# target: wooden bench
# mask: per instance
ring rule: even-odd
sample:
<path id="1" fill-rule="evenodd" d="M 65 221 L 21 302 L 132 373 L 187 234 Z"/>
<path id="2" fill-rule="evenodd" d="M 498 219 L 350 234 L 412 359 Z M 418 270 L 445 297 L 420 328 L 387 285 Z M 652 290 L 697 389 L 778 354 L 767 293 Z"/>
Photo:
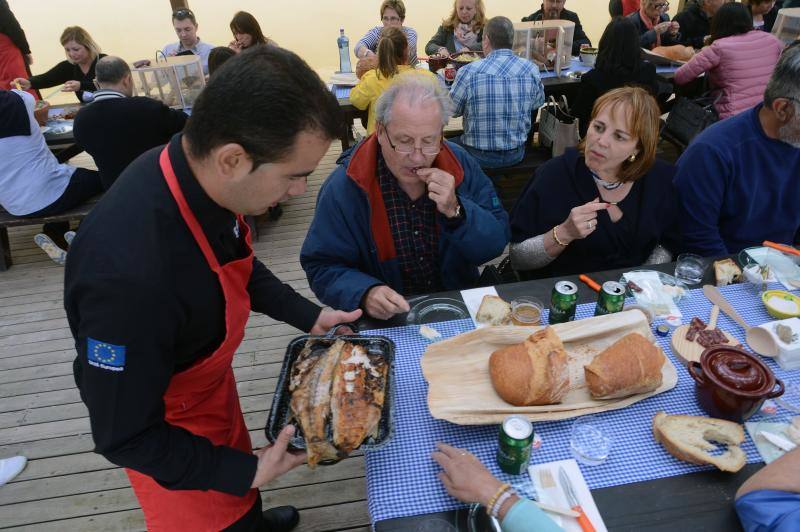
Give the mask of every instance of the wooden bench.
<path id="1" fill-rule="evenodd" d="M 89 214 L 91 210 L 99 199 L 99 196 L 75 208 L 60 214 L 49 216 L 30 218 L 26 218 L 15 216 L 0 208 L 0 272 L 8 270 L 12 264 L 10 244 L 8 234 L 8 227 L 35 225 L 42 225 L 48 223 L 60 222 L 79 221 Z M 251 230 L 252 239 L 255 241 L 258 237 L 257 225 L 255 216 L 245 216 L 246 221 Z"/>
<path id="2" fill-rule="evenodd" d="M 0 271 L 6 271 L 12 264 L 10 244 L 8 236 L 8 227 L 35 225 L 40 225 L 48 223 L 60 222 L 77 221 L 82 220 L 89 212 L 99 198 L 96 198 L 75 208 L 60 214 L 49 216 L 30 218 L 26 218 L 15 216 L 0 208 Z"/>

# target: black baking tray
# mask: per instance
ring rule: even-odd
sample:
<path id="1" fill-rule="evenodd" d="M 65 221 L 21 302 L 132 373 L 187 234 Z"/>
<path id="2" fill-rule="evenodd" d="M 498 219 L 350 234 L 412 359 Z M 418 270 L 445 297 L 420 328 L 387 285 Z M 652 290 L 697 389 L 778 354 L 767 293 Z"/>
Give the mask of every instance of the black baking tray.
<path id="1" fill-rule="evenodd" d="M 325 336 L 305 335 L 293 339 L 288 345 L 278 380 L 265 430 L 266 437 L 270 443 L 274 443 L 278 435 L 287 424 L 295 425 L 296 432 L 289 445 L 291 449 L 306 450 L 306 443 L 298 422 L 291 418 L 289 386 L 290 370 L 296 359 L 308 341 L 313 341 L 322 349 L 326 349 L 339 339 L 364 347 L 370 354 L 383 356 L 388 363 L 384 401 L 377 437 L 368 436 L 358 449 L 377 449 L 389 443 L 394 434 L 394 411 L 395 407 L 394 374 L 395 343 L 385 336 L 349 335 L 333 336 L 338 326 Z M 330 424 L 328 430 L 328 437 L 332 439 Z M 319 464 L 330 464 L 336 461 L 324 461 Z"/>

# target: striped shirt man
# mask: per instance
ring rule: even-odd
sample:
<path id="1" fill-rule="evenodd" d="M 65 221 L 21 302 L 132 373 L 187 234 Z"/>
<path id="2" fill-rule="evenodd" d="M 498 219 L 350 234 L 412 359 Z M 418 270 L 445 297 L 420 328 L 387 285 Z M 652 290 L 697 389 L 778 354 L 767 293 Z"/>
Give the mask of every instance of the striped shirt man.
<path id="1" fill-rule="evenodd" d="M 385 26 L 380 25 L 373 28 L 359 40 L 354 49 L 355 56 L 359 58 L 363 57 L 363 50 L 366 49 L 376 53 L 381 32 Z M 417 33 L 413 28 L 402 26 L 401 28 L 405 35 L 408 41 L 409 53 L 409 64 L 414 66 L 418 62 L 417 53 Z"/>

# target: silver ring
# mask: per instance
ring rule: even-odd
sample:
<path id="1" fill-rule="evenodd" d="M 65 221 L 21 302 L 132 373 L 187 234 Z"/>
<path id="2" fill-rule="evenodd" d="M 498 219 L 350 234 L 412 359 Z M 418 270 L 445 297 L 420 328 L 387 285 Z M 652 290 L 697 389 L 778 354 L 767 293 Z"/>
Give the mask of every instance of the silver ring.
<path id="1" fill-rule="evenodd" d="M 592 221 L 588 221 L 587 224 L 589 230 L 592 230 L 594 227 L 594 225 Z"/>

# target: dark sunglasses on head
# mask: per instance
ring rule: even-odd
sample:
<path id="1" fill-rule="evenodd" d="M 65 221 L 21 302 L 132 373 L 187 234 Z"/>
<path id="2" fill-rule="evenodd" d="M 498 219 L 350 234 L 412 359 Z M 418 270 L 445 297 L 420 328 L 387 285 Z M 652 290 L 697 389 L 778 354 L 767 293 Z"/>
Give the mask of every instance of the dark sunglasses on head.
<path id="1" fill-rule="evenodd" d="M 194 16 L 193 12 L 189 9 L 180 9 L 173 12 L 173 18 L 194 18 Z"/>

